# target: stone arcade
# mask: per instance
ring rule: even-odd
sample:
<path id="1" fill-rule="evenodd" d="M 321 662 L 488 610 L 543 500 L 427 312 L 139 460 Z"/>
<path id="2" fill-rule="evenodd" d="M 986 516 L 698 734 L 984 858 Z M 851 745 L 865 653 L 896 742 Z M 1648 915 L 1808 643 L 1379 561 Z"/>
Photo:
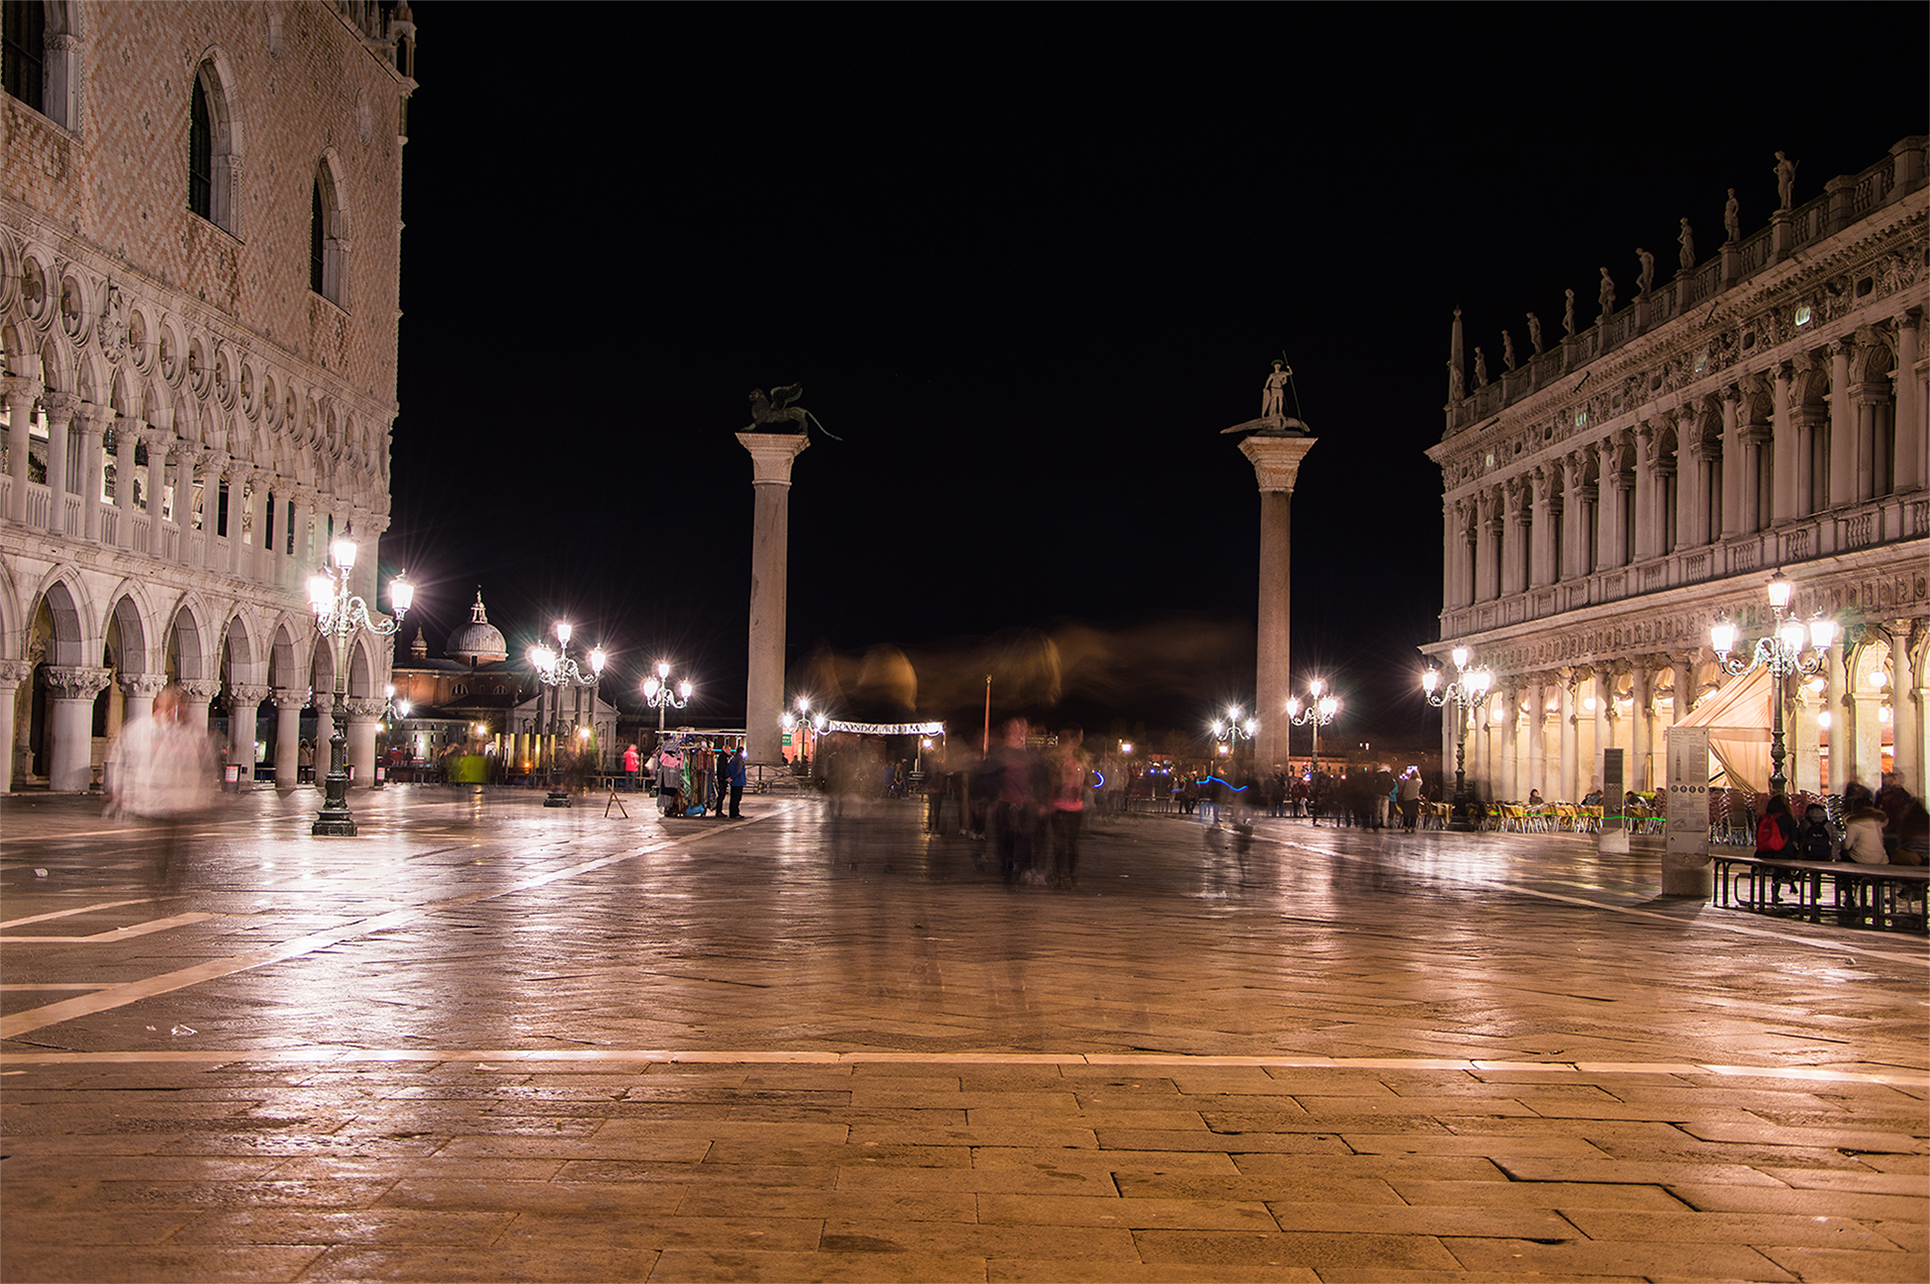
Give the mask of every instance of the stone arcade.
<path id="1" fill-rule="evenodd" d="M 1664 733 L 1725 678 L 1713 661 L 1708 628 L 1726 610 L 1751 638 L 1764 630 L 1764 583 L 1778 567 L 1794 583 L 1799 614 L 1831 613 L 1845 631 L 1819 683 L 1802 687 L 1791 713 L 1791 788 L 1839 790 L 1853 776 L 1874 785 L 1887 743 L 1913 792 L 1926 786 L 1926 618 L 1930 610 L 1930 433 L 1926 432 L 1925 350 L 1926 139 L 1907 137 L 1864 173 L 1832 179 L 1815 199 L 1775 210 L 1767 227 L 1745 237 L 1735 217 L 1716 258 L 1681 271 L 1545 351 L 1532 321 L 1535 355 L 1494 382 L 1463 386 L 1460 319 L 1455 322 L 1445 434 L 1428 453 L 1444 470 L 1444 599 L 1437 655 L 1463 644 L 1496 673 L 1493 691 L 1470 715 L 1468 777 L 1479 797 L 1577 799 L 1600 780 L 1603 748 L 1626 750 L 1629 789 L 1662 789 Z M 1443 726 L 1443 755 L 1451 760 L 1455 729 Z"/>
<path id="2" fill-rule="evenodd" d="M 273 702 L 276 777 L 292 783 L 303 708 L 327 715 L 334 678 L 302 589 L 331 534 L 349 531 L 363 546 L 352 590 L 377 603 L 376 540 L 388 523 L 389 435 L 396 408 L 401 165 L 415 53 L 409 7 L 341 0 L 266 6 L 232 2 L 111 4 L 50 0 L 8 8 L 30 57 L 8 58 L 0 118 L 0 353 L 6 421 L 0 507 L 0 791 L 33 779 L 62 791 L 88 789 L 109 739 L 171 678 L 183 683 L 199 719 L 218 701 L 229 717 L 232 761 L 252 764 L 260 706 Z M 349 660 L 350 759 L 368 779 L 389 655 L 363 636 Z"/>

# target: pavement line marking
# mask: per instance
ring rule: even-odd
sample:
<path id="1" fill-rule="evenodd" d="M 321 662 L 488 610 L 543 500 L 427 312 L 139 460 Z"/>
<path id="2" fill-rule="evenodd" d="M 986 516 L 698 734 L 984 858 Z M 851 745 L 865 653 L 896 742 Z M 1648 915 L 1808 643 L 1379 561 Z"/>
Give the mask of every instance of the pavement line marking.
<path id="1" fill-rule="evenodd" d="M 1700 918 L 1688 919 L 1678 916 L 1589 898 L 1565 895 L 1498 880 L 1460 876 L 1448 871 L 1428 869 L 1427 876 L 1468 886 L 1476 886 L 1594 909 L 1659 920 L 1678 926 L 1704 926 L 1739 934 L 1759 937 L 1783 944 L 1857 953 L 1888 961 L 1930 966 L 1930 954 L 1909 955 L 1876 948 L 1857 941 L 1822 941 L 1790 935 L 1749 923 Z M 1365 853 L 1351 853 L 1263 835 L 1254 835 L 1276 845 L 1349 860 L 1368 859 Z"/>
<path id="2" fill-rule="evenodd" d="M 226 1064 L 241 1063 L 327 1065 L 453 1063 L 575 1064 L 590 1063 L 781 1065 L 1012 1065 L 1169 1068 L 1249 1068 L 1316 1069 L 1365 1072 L 1450 1070 L 1473 1074 L 1529 1072 L 1576 1075 L 1688 1075 L 1785 1079 L 1798 1082 L 1860 1083 L 1907 1087 L 1930 1087 L 1930 1070 L 1849 1070 L 1823 1066 L 1745 1066 L 1687 1062 L 1490 1061 L 1447 1058 L 1355 1058 L 1289 1054 L 1061 1053 L 978 1052 L 928 1053 L 880 1051 L 600 1049 L 389 1049 L 318 1046 L 225 1051 L 204 1049 L 106 1052 L 0 1052 L 0 1063 L 11 1065 L 110 1064 Z"/>
<path id="3" fill-rule="evenodd" d="M 0 992 L 31 991 L 96 991 L 109 988 L 113 983 L 18 983 L 16 984 L 0 984 Z"/>
<path id="4" fill-rule="evenodd" d="M 97 943 L 107 943 L 131 938 L 217 917 L 216 913 L 188 912 L 182 914 L 83 936 L 44 936 L 26 935 L 0 936 L 0 944 Z"/>
<path id="5" fill-rule="evenodd" d="M 741 825 L 662 839 L 630 851 L 576 863 L 503 886 L 386 913 L 329 931 L 306 935 L 260 950 L 219 959 L 0 1017 L 0 1039 L 11 1039 L 45 1027 L 105 1011 L 210 980 L 282 962 L 344 942 L 394 928 L 443 911 L 460 908 L 528 890 L 709 837 L 743 831 Z M 788 807 L 749 820 L 753 824 L 788 811 Z M 47 941 L 64 938 L 0 938 L 0 940 Z"/>
<path id="6" fill-rule="evenodd" d="M 4 921 L 0 921 L 0 930 L 48 920 L 129 905 L 155 902 L 167 898 L 147 897 L 89 905 Z"/>

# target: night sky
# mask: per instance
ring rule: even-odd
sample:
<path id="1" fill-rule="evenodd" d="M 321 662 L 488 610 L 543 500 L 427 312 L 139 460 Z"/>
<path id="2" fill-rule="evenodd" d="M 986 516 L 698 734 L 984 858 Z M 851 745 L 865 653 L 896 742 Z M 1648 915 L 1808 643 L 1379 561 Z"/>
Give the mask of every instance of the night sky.
<path id="1" fill-rule="evenodd" d="M 1498 375 L 1503 326 L 1526 357 L 1528 310 L 1558 339 L 1564 286 L 1590 325 L 1600 265 L 1631 299 L 1639 244 L 1672 276 L 1678 217 L 1693 222 L 1700 259 L 1716 254 L 1726 186 L 1738 188 L 1745 234 L 1768 224 L 1776 148 L 1799 160 L 1798 202 L 1927 127 L 1926 5 L 1738 6 L 507 6 L 423 1 L 405 173 L 400 386 L 385 567 L 407 566 L 433 654 L 480 588 L 515 657 L 559 614 L 613 650 L 620 702 L 661 654 L 700 685 L 690 721 L 742 725 L 752 516 L 747 392 L 795 381 L 827 430 L 797 461 L 791 498 L 788 656 L 799 687 L 823 688 L 826 655 L 845 658 L 845 712 L 884 717 L 892 702 L 850 679 L 880 644 L 907 651 L 920 678 L 917 713 L 975 723 L 989 657 L 1035 657 L 1054 638 L 1062 680 L 994 690 L 995 711 L 1192 728 L 1251 692 L 1260 504 L 1251 467 L 1221 429 L 1255 416 L 1271 358 L 1287 355 L 1301 414 L 1320 438 L 1301 473 L 1294 506 L 1293 685 L 1324 674 L 1347 702 L 1331 738 L 1426 741 L 1438 719 L 1413 695 L 1418 645 L 1436 636 L 1440 591 L 1440 475 L 1422 452 L 1440 437 L 1452 308 Z"/>

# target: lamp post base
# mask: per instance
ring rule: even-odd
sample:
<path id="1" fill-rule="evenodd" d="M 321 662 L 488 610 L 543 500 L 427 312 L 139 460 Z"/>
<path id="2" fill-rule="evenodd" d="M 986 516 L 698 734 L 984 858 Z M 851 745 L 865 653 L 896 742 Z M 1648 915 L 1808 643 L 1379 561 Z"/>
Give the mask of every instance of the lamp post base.
<path id="1" fill-rule="evenodd" d="M 551 790 L 545 797 L 544 807 L 557 807 L 568 808 L 572 806 L 569 794 L 559 790 Z"/>
<path id="2" fill-rule="evenodd" d="M 324 782 L 325 795 L 323 803 L 311 828 L 312 836 L 356 836 L 357 828 L 346 801 L 346 791 L 349 783 L 346 772 L 340 770 L 339 760 L 336 769 L 330 771 Z"/>

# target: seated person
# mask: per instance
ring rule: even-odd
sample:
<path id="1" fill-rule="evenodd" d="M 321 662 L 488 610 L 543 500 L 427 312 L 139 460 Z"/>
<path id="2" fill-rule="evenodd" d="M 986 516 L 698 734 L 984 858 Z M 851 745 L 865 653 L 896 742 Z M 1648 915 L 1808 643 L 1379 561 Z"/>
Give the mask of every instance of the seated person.
<path id="1" fill-rule="evenodd" d="M 1602 802 L 1602 793 L 1599 787 L 1592 787 L 1582 798 L 1582 805 L 1591 806 L 1600 806 Z"/>
<path id="2" fill-rule="evenodd" d="M 1826 809 L 1821 803 L 1811 802 L 1805 809 L 1804 820 L 1799 824 L 1797 850 L 1802 860 L 1829 862 L 1837 860 L 1841 852 L 1844 836 L 1830 820 Z"/>
<path id="3" fill-rule="evenodd" d="M 1544 805 L 1544 801 L 1538 789 L 1532 789 L 1526 803 L 1529 806 L 1539 806 Z"/>
<path id="4" fill-rule="evenodd" d="M 1883 838 L 1883 830 L 1887 822 L 1886 814 L 1872 806 L 1865 805 L 1856 809 L 1848 818 L 1842 853 L 1855 862 L 1869 864 L 1888 864 L 1889 860 Z"/>

